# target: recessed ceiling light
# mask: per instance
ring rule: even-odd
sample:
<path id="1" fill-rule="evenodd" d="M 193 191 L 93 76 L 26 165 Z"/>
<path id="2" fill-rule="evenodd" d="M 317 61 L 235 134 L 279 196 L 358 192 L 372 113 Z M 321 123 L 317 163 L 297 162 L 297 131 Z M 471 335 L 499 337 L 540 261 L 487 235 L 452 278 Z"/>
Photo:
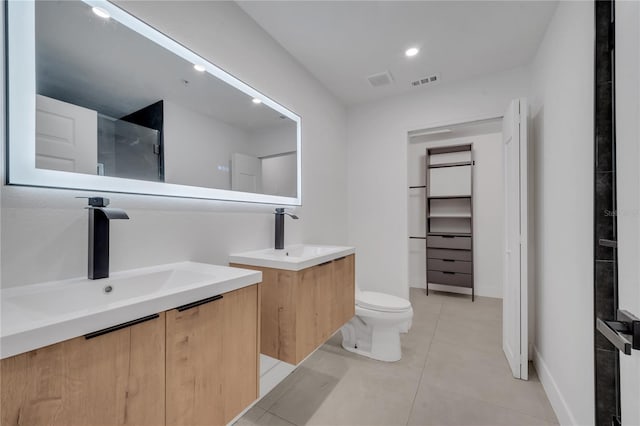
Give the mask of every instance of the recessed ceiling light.
<path id="1" fill-rule="evenodd" d="M 405 55 L 408 57 L 412 57 L 417 55 L 419 52 L 419 48 L 415 47 L 411 47 L 405 51 Z"/>
<path id="2" fill-rule="evenodd" d="M 205 70 L 206 69 L 204 65 L 200 64 L 195 64 L 194 67 L 194 69 L 200 72 L 204 72 Z"/>
<path id="3" fill-rule="evenodd" d="M 253 98 L 252 101 L 255 104 L 261 104 L 262 102 L 261 100 L 257 98 Z"/>
<path id="4" fill-rule="evenodd" d="M 99 7 L 93 7 L 92 10 L 94 14 L 102 18 L 106 19 L 110 18 L 110 15 L 108 11 Z"/>

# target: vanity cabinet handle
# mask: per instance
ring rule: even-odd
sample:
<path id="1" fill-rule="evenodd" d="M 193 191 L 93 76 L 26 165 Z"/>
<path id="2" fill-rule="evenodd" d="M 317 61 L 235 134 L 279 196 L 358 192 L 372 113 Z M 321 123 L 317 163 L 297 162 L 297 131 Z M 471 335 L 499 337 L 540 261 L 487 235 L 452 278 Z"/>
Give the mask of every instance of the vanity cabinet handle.
<path id="1" fill-rule="evenodd" d="M 331 261 L 324 262 L 317 265 L 317 266 L 321 266 L 329 264 L 333 262 L 333 260 L 329 260 Z"/>
<path id="2" fill-rule="evenodd" d="M 455 275 L 455 272 L 446 271 L 442 271 L 442 273 L 450 275 Z"/>
<path id="3" fill-rule="evenodd" d="M 455 260 L 453 259 L 442 259 L 442 261 L 447 262 L 455 262 Z"/>
<path id="4" fill-rule="evenodd" d="M 344 256 L 334 259 L 334 261 L 337 261 L 345 259 L 347 256 Z"/>
<path id="5" fill-rule="evenodd" d="M 174 308 L 180 312 L 206 304 L 223 298 L 223 295 L 218 295 L 211 297 L 207 298 L 187 304 Z"/>
<path id="6" fill-rule="evenodd" d="M 100 330 L 90 333 L 89 333 L 84 336 L 86 340 L 87 340 L 106 334 L 148 321 L 159 318 L 159 314 L 154 314 L 120 324 Z"/>

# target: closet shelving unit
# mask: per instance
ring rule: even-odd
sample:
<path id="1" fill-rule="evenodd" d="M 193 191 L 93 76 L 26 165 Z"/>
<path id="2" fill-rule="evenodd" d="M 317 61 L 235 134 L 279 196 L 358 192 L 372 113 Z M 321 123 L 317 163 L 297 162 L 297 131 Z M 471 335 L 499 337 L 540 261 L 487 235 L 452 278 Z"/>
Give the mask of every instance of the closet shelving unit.
<path id="1" fill-rule="evenodd" d="M 471 144 L 458 145 L 426 149 L 425 187 L 426 211 L 426 294 L 429 295 L 429 284 L 439 284 L 458 287 L 470 288 L 472 301 L 475 299 L 473 268 L 473 153 Z"/>

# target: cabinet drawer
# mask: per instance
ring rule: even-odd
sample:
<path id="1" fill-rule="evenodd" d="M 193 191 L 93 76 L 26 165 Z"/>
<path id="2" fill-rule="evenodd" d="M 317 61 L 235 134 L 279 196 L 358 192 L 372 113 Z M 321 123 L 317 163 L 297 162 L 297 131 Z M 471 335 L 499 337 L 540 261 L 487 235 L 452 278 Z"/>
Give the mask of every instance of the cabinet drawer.
<path id="1" fill-rule="evenodd" d="M 432 284 L 441 284 L 457 286 L 466 287 L 472 288 L 472 276 L 469 274 L 449 272 L 445 272 L 428 270 L 428 282 Z"/>
<path id="2" fill-rule="evenodd" d="M 430 259 L 445 259 L 465 261 L 472 262 L 472 255 L 471 251 L 458 250 L 436 249 L 427 249 L 427 257 Z"/>
<path id="3" fill-rule="evenodd" d="M 471 249 L 471 237 L 451 236 L 427 236 L 427 247 L 432 248 L 462 249 L 469 250 Z"/>
<path id="4" fill-rule="evenodd" d="M 428 269 L 430 270 L 452 272 L 459 272 L 467 274 L 471 274 L 473 269 L 472 262 L 450 260 L 436 259 L 428 259 Z"/>

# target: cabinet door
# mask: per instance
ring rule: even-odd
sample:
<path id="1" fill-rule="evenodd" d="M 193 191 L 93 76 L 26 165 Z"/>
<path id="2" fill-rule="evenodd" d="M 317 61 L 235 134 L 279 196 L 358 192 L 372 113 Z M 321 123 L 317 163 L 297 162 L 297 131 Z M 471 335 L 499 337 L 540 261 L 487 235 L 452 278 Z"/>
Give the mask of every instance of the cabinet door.
<path id="1" fill-rule="evenodd" d="M 317 297 L 318 293 L 317 288 L 316 275 L 317 267 L 311 267 L 298 272 L 298 280 L 296 288 L 296 347 L 296 357 L 294 363 L 295 365 L 303 359 L 317 347 L 318 335 L 318 322 Z"/>
<path id="2" fill-rule="evenodd" d="M 331 261 L 314 267 L 315 271 L 316 311 L 316 318 L 317 328 L 315 331 L 315 345 L 313 349 L 325 343 L 335 330 L 334 326 L 338 299 L 336 283 L 334 277 L 334 271 L 333 262 Z"/>
<path id="3" fill-rule="evenodd" d="M 164 314 L 160 314 L 160 318 L 148 321 L 89 339 L 80 337 L 5 359 L 1 361 L 2 425 L 156 425 L 164 423 L 164 362 Z"/>
<path id="4" fill-rule="evenodd" d="M 334 261 L 334 273 L 337 293 L 336 302 L 336 314 L 333 319 L 333 329 L 336 330 L 354 317 L 355 313 L 355 255 L 350 255 Z"/>
<path id="5" fill-rule="evenodd" d="M 261 303 L 260 308 L 260 320 L 261 328 L 260 337 L 261 341 L 260 352 L 271 357 L 295 364 L 296 352 L 296 332 L 295 328 L 296 322 L 296 311 L 294 293 L 298 273 L 291 271 L 266 268 L 262 269 L 263 277 L 260 294 Z"/>
<path id="6" fill-rule="evenodd" d="M 259 341 L 258 322 L 259 318 L 258 289 L 257 284 L 224 294 L 222 302 L 224 312 L 222 341 L 223 361 L 224 423 L 228 423 L 245 408 L 257 399 L 259 391 Z"/>
<path id="7" fill-rule="evenodd" d="M 181 311 L 175 309 L 166 312 L 166 425 L 221 425 L 226 423 L 224 417 L 223 368 L 222 338 L 223 334 L 223 298 Z"/>
<path id="8" fill-rule="evenodd" d="M 167 392 L 166 396 L 167 406 L 166 425 L 225 425 L 258 397 L 259 357 L 259 335 L 258 286 L 254 285 L 223 294 L 223 298 L 180 311 L 176 309 L 166 312 L 167 352 Z"/>

